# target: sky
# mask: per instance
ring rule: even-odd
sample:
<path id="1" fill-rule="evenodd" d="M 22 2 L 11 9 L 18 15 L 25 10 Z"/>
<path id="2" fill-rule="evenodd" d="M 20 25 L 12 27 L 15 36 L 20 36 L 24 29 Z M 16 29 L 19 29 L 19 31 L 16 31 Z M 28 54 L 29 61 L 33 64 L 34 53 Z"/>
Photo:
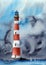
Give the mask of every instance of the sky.
<path id="1" fill-rule="evenodd" d="M 4 37 L 6 32 L 8 29 L 9 28 L 4 26 L 1 24 L 5 24 L 3 23 L 8 24 L 12 22 L 13 22 L 14 16 L 15 11 L 18 10 L 20 15 L 20 18 L 23 18 L 27 16 L 37 15 L 41 15 L 42 13 L 46 13 L 46 0 L 0 0 L 0 38 Z M 24 22 L 24 21 L 25 20 L 21 21 Z M 18 65 L 20 64 L 19 62 Z M 27 24 L 27 26 L 28 26 L 28 25 Z M 29 25 L 29 27 L 30 27 L 30 26 Z M 26 29 L 26 28 L 25 27 L 25 29 Z M 30 28 L 29 29 L 30 31 Z M 21 29 L 21 31 L 22 31 L 22 30 Z M 1 36 L 1 34 L 2 34 L 2 35 Z M 23 64 L 24 64 L 24 63 L 23 62 Z M 28 65 L 28 64 L 27 63 L 27 65 Z"/>
<path id="2" fill-rule="evenodd" d="M 43 12 L 44 10 L 45 12 L 46 6 L 45 8 L 46 4 L 45 6 L 46 0 L 8 0 L 10 1 L 4 0 L 0 0 L 0 23 L 9 23 L 10 20 L 10 23 L 13 19 L 14 17 L 14 13 L 17 9 L 19 11 L 20 17 L 24 18 L 25 16 L 32 15 L 37 15 Z"/>
<path id="3" fill-rule="evenodd" d="M 46 0 L 0 0 L 0 37 L 2 38 L 2 35 L 1 34 L 3 34 L 3 37 L 8 29 L 9 28 L 2 25 L 5 24 L 11 24 L 13 22 L 15 11 L 18 10 L 20 18 L 22 18 L 22 19 L 28 16 L 37 15 L 41 14 L 45 12 L 46 14 L 46 3 L 45 5 L 46 1 Z M 24 20 L 20 21 L 23 23 L 26 21 Z M 5 28 L 6 28 L 6 29 L 5 30 Z"/>

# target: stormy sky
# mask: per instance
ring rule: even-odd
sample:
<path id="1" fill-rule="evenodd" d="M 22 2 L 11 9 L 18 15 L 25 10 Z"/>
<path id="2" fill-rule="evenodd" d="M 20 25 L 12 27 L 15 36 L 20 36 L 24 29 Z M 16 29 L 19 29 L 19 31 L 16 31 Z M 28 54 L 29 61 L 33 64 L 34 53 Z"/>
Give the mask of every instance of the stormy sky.
<path id="1" fill-rule="evenodd" d="M 27 0 L 29 1 L 25 0 L 8 0 L 10 1 L 4 0 L 0 0 L 0 23 L 5 23 L 3 22 L 8 23 L 10 21 L 11 22 L 13 20 L 14 14 L 15 11 L 18 10 L 20 14 L 20 17 L 22 17 L 30 15 L 36 15 L 40 14 L 44 12 L 46 8 L 46 5 L 44 5 L 46 2 L 46 0 L 45 1 L 41 0 Z M 43 7 L 44 7 L 44 8 L 43 9 Z M 27 13 L 27 14 L 26 15 L 26 13 Z"/>
<path id="2" fill-rule="evenodd" d="M 16 10 L 18 10 L 20 15 L 20 18 L 22 18 L 22 19 L 25 18 L 26 16 L 32 16 L 33 15 L 37 16 L 37 15 L 40 15 L 45 12 L 45 9 L 46 9 L 46 4 L 45 4 L 46 3 L 46 0 L 44 1 L 43 0 L 37 0 L 37 1 L 36 0 L 29 0 L 27 1 L 27 0 L 9 0 L 8 2 L 7 0 L 0 0 L 0 38 L 4 37 L 4 36 L 7 30 L 8 30 L 8 27 L 5 27 L 5 25 L 4 24 L 9 24 L 9 23 L 13 22 L 13 19 L 14 19 L 14 14 Z M 23 23 L 25 23 L 25 20 L 22 20 Z M 28 23 L 26 22 L 26 23 Z M 5 28 L 7 28 L 5 29 Z M 3 34 L 1 35 L 1 34 Z M 29 21 L 28 21 L 29 22 Z M 3 35 L 3 36 L 2 35 Z"/>

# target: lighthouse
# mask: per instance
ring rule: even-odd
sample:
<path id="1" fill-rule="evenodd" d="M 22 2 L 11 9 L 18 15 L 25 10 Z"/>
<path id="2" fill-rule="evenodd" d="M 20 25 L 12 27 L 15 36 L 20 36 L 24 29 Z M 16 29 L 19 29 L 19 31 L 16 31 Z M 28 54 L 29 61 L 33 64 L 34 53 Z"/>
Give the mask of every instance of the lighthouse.
<path id="1" fill-rule="evenodd" d="M 14 19 L 14 23 L 13 27 L 14 31 L 12 32 L 14 32 L 13 37 L 13 43 L 12 54 L 12 58 L 16 59 L 14 58 L 20 58 L 20 41 L 19 28 L 19 12 L 17 10 L 15 13 Z"/>

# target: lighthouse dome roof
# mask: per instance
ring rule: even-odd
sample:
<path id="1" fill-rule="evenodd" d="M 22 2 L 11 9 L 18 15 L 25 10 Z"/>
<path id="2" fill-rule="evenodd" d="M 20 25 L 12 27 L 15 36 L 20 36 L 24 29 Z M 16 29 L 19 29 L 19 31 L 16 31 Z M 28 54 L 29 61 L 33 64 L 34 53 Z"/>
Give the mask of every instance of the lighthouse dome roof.
<path id="1" fill-rule="evenodd" d="M 17 11 L 15 11 L 15 16 L 18 16 L 19 14 L 19 12 Z"/>

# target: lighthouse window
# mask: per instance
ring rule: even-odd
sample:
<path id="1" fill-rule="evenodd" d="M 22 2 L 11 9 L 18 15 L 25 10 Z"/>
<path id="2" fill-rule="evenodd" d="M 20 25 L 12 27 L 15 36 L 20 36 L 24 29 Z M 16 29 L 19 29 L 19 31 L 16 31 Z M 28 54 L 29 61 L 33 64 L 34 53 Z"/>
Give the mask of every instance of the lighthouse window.
<path id="1" fill-rule="evenodd" d="M 16 32 L 15 33 L 16 35 Z"/>
<path id="2" fill-rule="evenodd" d="M 16 42 L 15 45 L 16 47 Z"/>

